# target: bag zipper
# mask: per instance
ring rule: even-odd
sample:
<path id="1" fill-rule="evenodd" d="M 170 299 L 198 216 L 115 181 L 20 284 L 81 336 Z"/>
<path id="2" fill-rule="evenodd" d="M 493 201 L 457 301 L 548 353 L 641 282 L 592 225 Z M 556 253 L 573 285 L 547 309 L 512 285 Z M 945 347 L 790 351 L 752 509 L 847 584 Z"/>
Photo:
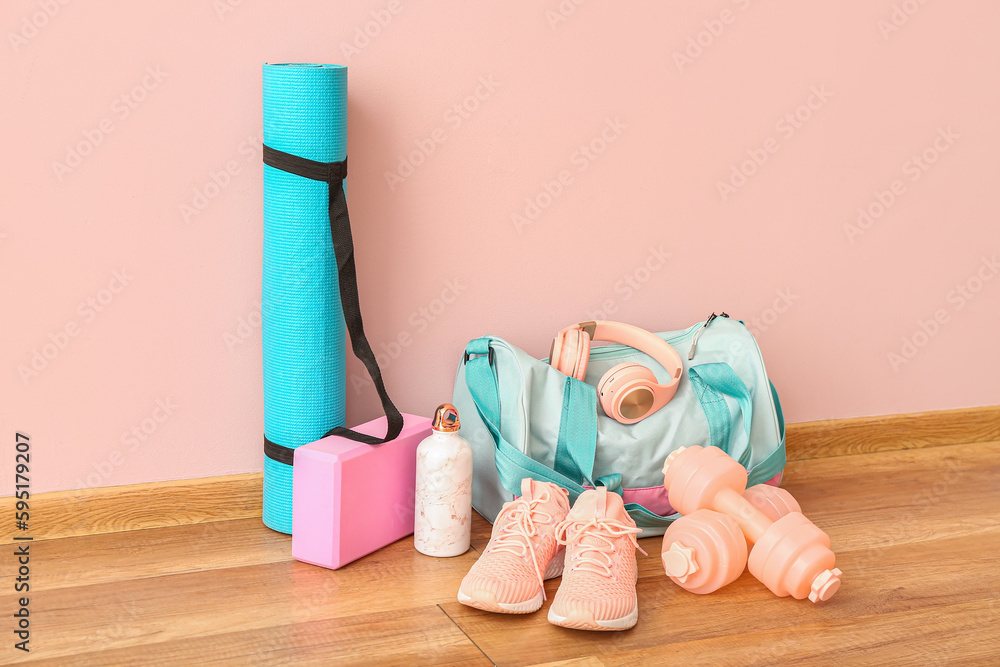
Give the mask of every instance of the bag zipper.
<path id="1" fill-rule="evenodd" d="M 612 356 L 626 350 L 635 350 L 629 346 L 618 344 L 611 344 L 607 345 L 602 345 L 598 347 L 592 347 L 590 355 L 591 358 L 607 356 Z M 672 336 L 663 338 L 667 343 L 673 344 L 686 338 L 698 330 L 704 324 L 698 323 Z"/>
<path id="2" fill-rule="evenodd" d="M 697 343 L 706 328 L 718 317 L 722 317 L 729 318 L 728 314 L 723 311 L 719 316 L 713 311 L 711 315 L 706 320 L 702 326 L 698 329 L 693 338 L 688 357 L 688 361 L 692 360 L 695 354 Z"/>

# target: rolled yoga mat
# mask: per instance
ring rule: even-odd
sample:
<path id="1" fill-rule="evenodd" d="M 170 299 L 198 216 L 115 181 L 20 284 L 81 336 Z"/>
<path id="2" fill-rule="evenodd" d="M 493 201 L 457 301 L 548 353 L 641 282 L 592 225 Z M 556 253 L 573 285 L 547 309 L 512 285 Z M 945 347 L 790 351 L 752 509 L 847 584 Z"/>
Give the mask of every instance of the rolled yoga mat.
<path id="1" fill-rule="evenodd" d="M 399 436 L 404 418 L 389 398 L 374 354 L 364 332 L 358 291 L 353 242 L 344 187 L 347 172 L 346 149 L 346 108 L 347 68 L 331 65 L 265 64 L 263 70 L 264 164 L 264 229 L 262 311 L 264 405 L 265 420 L 264 451 L 263 522 L 272 529 L 292 533 L 294 449 L 332 434 L 370 445 L 380 445 Z M 350 336 L 354 355 L 364 363 L 386 413 L 386 434 L 381 437 L 344 428 L 345 358 L 345 330 Z"/>
<path id="2" fill-rule="evenodd" d="M 345 424 L 345 330 L 328 209 L 328 184 L 265 165 L 263 176 L 263 257 L 262 312 L 264 413 L 265 438 L 291 449 L 318 440 L 333 427 Z M 264 64 L 263 69 L 263 144 L 284 152 L 326 164 L 347 159 L 347 67 L 331 65 L 291 64 Z M 263 499 L 263 521 L 269 528 L 286 533 L 292 533 L 292 466 L 266 456 L 264 460 Z"/>

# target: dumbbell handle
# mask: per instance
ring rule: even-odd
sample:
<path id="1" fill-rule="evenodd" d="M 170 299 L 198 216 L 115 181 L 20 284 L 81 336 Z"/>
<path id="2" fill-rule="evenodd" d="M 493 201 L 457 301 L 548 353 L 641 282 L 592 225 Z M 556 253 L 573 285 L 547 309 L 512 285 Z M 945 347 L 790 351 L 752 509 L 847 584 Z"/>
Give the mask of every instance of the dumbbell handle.
<path id="1" fill-rule="evenodd" d="M 703 509 L 711 509 L 730 516 L 736 521 L 747 540 L 752 544 L 756 544 L 773 523 L 765 514 L 756 508 L 742 495 L 745 488 L 745 482 L 743 488 L 737 490 L 729 486 L 722 486 L 717 488 L 713 497 L 707 503 L 703 496 L 700 502 Z M 663 469 L 665 484 L 670 484 L 668 470 L 676 459 L 688 448 L 682 446 L 673 451 L 665 460 Z M 666 490 L 670 494 L 671 490 L 669 485 Z"/>
<path id="2" fill-rule="evenodd" d="M 766 515 L 756 508 L 739 493 L 730 488 L 722 488 L 714 497 L 709 508 L 730 516 L 735 520 L 749 542 L 753 544 L 758 541 L 773 523 Z"/>

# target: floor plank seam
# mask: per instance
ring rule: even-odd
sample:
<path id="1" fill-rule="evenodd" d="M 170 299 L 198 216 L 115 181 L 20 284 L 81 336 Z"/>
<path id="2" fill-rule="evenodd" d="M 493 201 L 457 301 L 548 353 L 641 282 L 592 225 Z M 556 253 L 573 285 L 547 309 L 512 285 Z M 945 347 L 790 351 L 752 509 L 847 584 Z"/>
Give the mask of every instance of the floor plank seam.
<path id="1" fill-rule="evenodd" d="M 486 653 L 468 634 L 447 612 L 439 603 L 437 606 L 445 615 L 463 634 L 483 655 L 492 664 L 496 667 L 499 664 L 492 660 Z"/>
<path id="2" fill-rule="evenodd" d="M 942 443 L 931 445 L 926 445 L 907 447 L 899 447 L 891 449 L 859 452 L 848 452 L 833 454 L 825 454 L 803 458 L 787 458 L 787 463 L 795 463 L 799 462 L 841 458 L 852 456 L 861 456 L 887 453 L 903 451 L 910 451 L 927 450 L 948 447 L 956 447 L 965 445 L 988 444 L 996 441 L 978 441 L 947 443 Z"/>

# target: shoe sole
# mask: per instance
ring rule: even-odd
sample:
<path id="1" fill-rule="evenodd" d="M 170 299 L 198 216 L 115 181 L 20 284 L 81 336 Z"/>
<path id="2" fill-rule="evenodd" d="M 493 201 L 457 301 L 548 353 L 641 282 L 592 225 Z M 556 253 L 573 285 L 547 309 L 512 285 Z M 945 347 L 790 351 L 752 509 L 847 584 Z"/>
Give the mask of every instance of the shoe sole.
<path id="1" fill-rule="evenodd" d="M 498 603 L 493 592 L 475 589 L 467 591 L 460 587 L 457 598 L 459 602 L 465 605 L 485 611 L 496 613 L 515 614 L 525 614 L 535 612 L 543 605 L 543 593 L 540 589 L 535 596 L 526 601 L 514 603 Z M 547 580 L 561 576 L 564 566 L 565 551 L 561 550 L 549 563 L 544 574 L 544 579 Z"/>
<path id="2" fill-rule="evenodd" d="M 617 619 L 595 620 L 591 611 L 586 609 L 574 610 L 568 618 L 556 614 L 551 607 L 548 613 L 548 621 L 553 624 L 565 628 L 594 631 L 620 631 L 630 629 L 636 625 L 638 617 L 638 607 L 637 602 L 632 611 L 625 616 Z"/>

